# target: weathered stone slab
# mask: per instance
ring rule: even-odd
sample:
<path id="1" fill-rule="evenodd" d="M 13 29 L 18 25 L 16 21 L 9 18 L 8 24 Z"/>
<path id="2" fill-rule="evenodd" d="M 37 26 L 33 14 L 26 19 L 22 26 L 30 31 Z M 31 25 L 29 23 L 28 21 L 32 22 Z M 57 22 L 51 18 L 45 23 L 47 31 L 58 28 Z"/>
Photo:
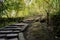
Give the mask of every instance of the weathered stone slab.
<path id="1" fill-rule="evenodd" d="M 22 21 L 25 23 L 31 23 L 35 21 L 32 19 L 27 19 Z"/>
<path id="2" fill-rule="evenodd" d="M 19 33 L 19 40 L 25 40 L 23 33 L 21 33 L 23 32 Z"/>
<path id="3" fill-rule="evenodd" d="M 5 28 L 0 28 L 0 36 L 1 40 L 18 40 L 18 39 L 21 40 L 25 40 L 23 33 L 21 31 L 25 30 L 28 26 L 28 24 L 24 23 L 16 23 L 18 24 L 14 24 L 7 26 L 3 27 Z M 1 39 L 1 37 L 2 37 L 2 38 Z M 19 38 L 17 38 L 17 37 L 18 37 Z"/>
<path id="4" fill-rule="evenodd" d="M 23 23 L 18 23 L 10 25 L 11 26 L 27 26 L 29 24 Z"/>
<path id="5" fill-rule="evenodd" d="M 3 38 L 7 36 L 4 34 L 0 34 L 0 38 Z"/>
<path id="6" fill-rule="evenodd" d="M 6 40 L 4 38 L 0 38 L 0 40 Z"/>
<path id="7" fill-rule="evenodd" d="M 21 31 L 21 28 L 3 28 L 1 29 L 0 30 L 1 31 Z"/>
<path id="8" fill-rule="evenodd" d="M 18 24 L 13 24 L 8 26 L 18 26 L 19 29 L 20 27 L 22 32 L 23 31 L 27 28 L 28 24 L 24 23 L 16 23 Z"/>
<path id="9" fill-rule="evenodd" d="M 5 36 L 9 37 L 13 37 L 11 38 L 16 37 L 19 35 L 17 34 L 8 34 Z"/>
<path id="10" fill-rule="evenodd" d="M 7 30 L 19 30 L 20 32 L 21 28 L 4 28 Z"/>
<path id="11" fill-rule="evenodd" d="M 19 26 L 6 26 L 3 28 L 17 28 Z"/>
<path id="12" fill-rule="evenodd" d="M 8 34 L 15 33 L 19 33 L 19 31 L 0 31 L 0 34 Z"/>
<path id="13" fill-rule="evenodd" d="M 7 39 L 10 40 L 18 40 L 18 38 L 10 38 L 12 39 Z"/>

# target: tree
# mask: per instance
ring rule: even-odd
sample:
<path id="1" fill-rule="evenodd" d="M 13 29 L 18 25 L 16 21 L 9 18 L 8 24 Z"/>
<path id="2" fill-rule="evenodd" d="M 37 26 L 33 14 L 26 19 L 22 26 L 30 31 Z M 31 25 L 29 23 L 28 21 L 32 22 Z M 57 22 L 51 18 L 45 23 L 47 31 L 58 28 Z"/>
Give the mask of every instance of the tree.
<path id="1" fill-rule="evenodd" d="M 11 13 L 14 9 L 15 10 L 16 16 L 15 17 L 19 16 L 18 15 L 18 11 L 23 10 L 24 4 L 22 0 L 5 0 L 4 3 L 6 9 L 4 11 L 7 16 L 7 17 L 11 17 Z"/>
<path id="2" fill-rule="evenodd" d="M 2 0 L 0 0 L 0 16 L 1 18 L 3 14 L 3 10 L 5 10 L 5 8 Z"/>

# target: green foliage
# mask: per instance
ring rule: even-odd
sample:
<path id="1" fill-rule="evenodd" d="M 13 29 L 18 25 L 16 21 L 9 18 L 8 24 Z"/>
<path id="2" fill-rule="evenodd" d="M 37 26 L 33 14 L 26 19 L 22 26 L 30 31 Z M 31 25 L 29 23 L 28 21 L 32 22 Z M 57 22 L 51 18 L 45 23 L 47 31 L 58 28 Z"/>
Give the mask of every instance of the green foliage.
<path id="1" fill-rule="evenodd" d="M 51 17 L 55 26 L 59 26 L 60 24 L 60 20 L 59 22 L 60 18 L 60 9 L 59 11 L 53 14 L 51 14 Z"/>
<path id="2" fill-rule="evenodd" d="M 4 6 L 3 2 L 0 2 L 0 18 L 3 14 L 4 16 L 3 11 L 5 10 L 5 6 Z"/>
<path id="3" fill-rule="evenodd" d="M 1 8 L 0 11 L 5 11 L 0 15 L 5 16 L 9 17 L 7 18 L 12 17 L 11 15 L 13 14 L 12 11 L 15 10 L 14 14 L 15 13 L 13 16 L 15 17 L 21 17 L 21 15 L 19 14 L 22 14 L 25 18 L 25 16 L 29 16 L 37 14 L 43 14 L 43 15 L 47 13 L 48 9 L 50 14 L 50 12 L 54 12 L 59 9 L 59 5 L 58 5 L 60 2 L 59 0 L 48 0 L 50 1 L 46 0 L 28 0 L 31 1 L 29 5 L 28 6 L 24 5 L 26 4 L 24 0 L 4 0 L 3 7 L 4 8 L 0 7 Z M 1 5 L 2 5 L 2 4 L 1 3 Z M 21 11 L 22 11 L 22 12 L 21 13 Z M 5 15 L 2 15 L 3 14 Z M 14 15 L 15 15 L 16 16 L 14 16 Z"/>
<path id="4" fill-rule="evenodd" d="M 51 16 L 51 20 L 53 25 L 51 25 L 55 27 L 53 27 L 54 31 L 53 29 L 54 36 L 55 36 L 59 37 L 56 39 L 59 39 L 60 33 L 60 10 L 55 13 L 51 14 L 50 18 Z"/>
<path id="5" fill-rule="evenodd" d="M 17 0 L 5 0 L 5 2 L 4 3 L 7 8 L 13 10 L 11 9 L 17 10 L 15 9 L 20 9 L 22 5 L 20 1 L 20 0 L 15 1 Z"/>
<path id="6" fill-rule="evenodd" d="M 20 17 L 18 18 L 0 18 L 0 27 L 2 27 L 8 25 L 15 23 L 20 23 L 24 18 L 25 17 Z"/>
<path id="7" fill-rule="evenodd" d="M 12 11 L 15 10 L 15 14 L 13 15 L 18 14 L 19 11 L 24 10 L 24 4 L 22 0 L 6 0 L 2 3 L 4 4 L 3 8 L 6 10 L 2 10 L 5 12 L 3 12 L 8 18 L 13 16 L 10 15 L 12 15 Z M 4 16 L 4 15 L 3 14 L 3 16 Z"/>

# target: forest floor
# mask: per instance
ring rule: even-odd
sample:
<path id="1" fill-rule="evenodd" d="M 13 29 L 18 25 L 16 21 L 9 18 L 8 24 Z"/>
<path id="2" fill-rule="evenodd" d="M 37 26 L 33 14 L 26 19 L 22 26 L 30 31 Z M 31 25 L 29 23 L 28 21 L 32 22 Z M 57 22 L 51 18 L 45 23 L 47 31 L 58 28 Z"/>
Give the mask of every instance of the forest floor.
<path id="1" fill-rule="evenodd" d="M 49 33 L 52 33 L 52 29 L 53 30 L 50 26 L 47 30 L 47 24 L 45 19 L 38 17 L 40 16 L 35 17 L 37 16 L 33 17 L 30 17 L 24 20 L 24 22 L 25 22 L 29 23 L 29 27 L 28 28 L 24 33 L 25 36 L 27 40 L 53 40 L 53 38 L 52 34 Z"/>

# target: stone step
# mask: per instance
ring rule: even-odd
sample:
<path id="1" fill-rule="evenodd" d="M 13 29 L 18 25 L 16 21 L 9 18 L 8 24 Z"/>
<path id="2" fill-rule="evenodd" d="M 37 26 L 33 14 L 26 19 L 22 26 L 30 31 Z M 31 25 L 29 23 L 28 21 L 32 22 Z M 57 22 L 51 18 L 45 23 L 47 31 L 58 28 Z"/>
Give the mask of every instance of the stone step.
<path id="1" fill-rule="evenodd" d="M 21 27 L 29 25 L 25 23 L 16 23 L 18 24 L 13 24 L 8 26 L 16 26 Z"/>
<path id="2" fill-rule="evenodd" d="M 18 24 L 13 24 L 8 26 L 17 26 L 22 29 L 20 30 L 23 31 L 27 28 L 28 24 L 24 23 L 16 23 Z"/>
<path id="3" fill-rule="evenodd" d="M 0 40 L 5 40 L 5 38 L 0 38 Z"/>
<path id="4" fill-rule="evenodd" d="M 9 38 L 14 38 L 18 37 L 18 34 L 7 34 L 6 37 Z"/>
<path id="5" fill-rule="evenodd" d="M 18 30 L 16 31 L 21 31 L 21 28 L 4 28 L 0 29 L 0 31 L 15 31 Z"/>
<path id="6" fill-rule="evenodd" d="M 34 20 L 23 20 L 24 23 L 30 23 L 34 22 Z"/>
<path id="7" fill-rule="evenodd" d="M 15 23 L 17 24 L 13 24 L 16 25 L 27 25 L 27 23 Z"/>
<path id="8" fill-rule="evenodd" d="M 16 23 L 18 24 L 14 24 L 7 26 L 6 26 L 2 28 L 0 28 L 0 40 L 25 40 L 23 33 L 20 32 L 23 31 L 27 28 L 28 24 L 24 23 Z"/>
<path id="9" fill-rule="evenodd" d="M 19 30 L 20 32 L 21 28 L 4 28 L 7 30 Z"/>
<path id="10" fill-rule="evenodd" d="M 17 24 L 13 24 L 8 26 L 24 26 L 24 23 L 19 23 Z"/>
<path id="11" fill-rule="evenodd" d="M 12 34 L 16 33 L 19 33 L 21 31 L 0 31 L 0 34 L 9 34 L 14 33 Z"/>
<path id="12" fill-rule="evenodd" d="M 18 26 L 6 26 L 3 28 L 18 28 Z"/>
<path id="13" fill-rule="evenodd" d="M 4 37 L 9 38 L 13 38 L 18 37 L 18 34 L 0 34 L 0 38 L 6 38 Z"/>
<path id="14" fill-rule="evenodd" d="M 9 38 L 11 39 L 6 39 L 9 40 L 18 40 L 18 38 Z"/>
<path id="15" fill-rule="evenodd" d="M 4 38 L 0 38 L 0 40 L 18 40 L 18 38 L 9 38 L 11 39 L 7 38 L 8 39 Z"/>
<path id="16" fill-rule="evenodd" d="M 0 34 L 0 38 L 2 38 L 6 37 L 6 34 Z"/>

